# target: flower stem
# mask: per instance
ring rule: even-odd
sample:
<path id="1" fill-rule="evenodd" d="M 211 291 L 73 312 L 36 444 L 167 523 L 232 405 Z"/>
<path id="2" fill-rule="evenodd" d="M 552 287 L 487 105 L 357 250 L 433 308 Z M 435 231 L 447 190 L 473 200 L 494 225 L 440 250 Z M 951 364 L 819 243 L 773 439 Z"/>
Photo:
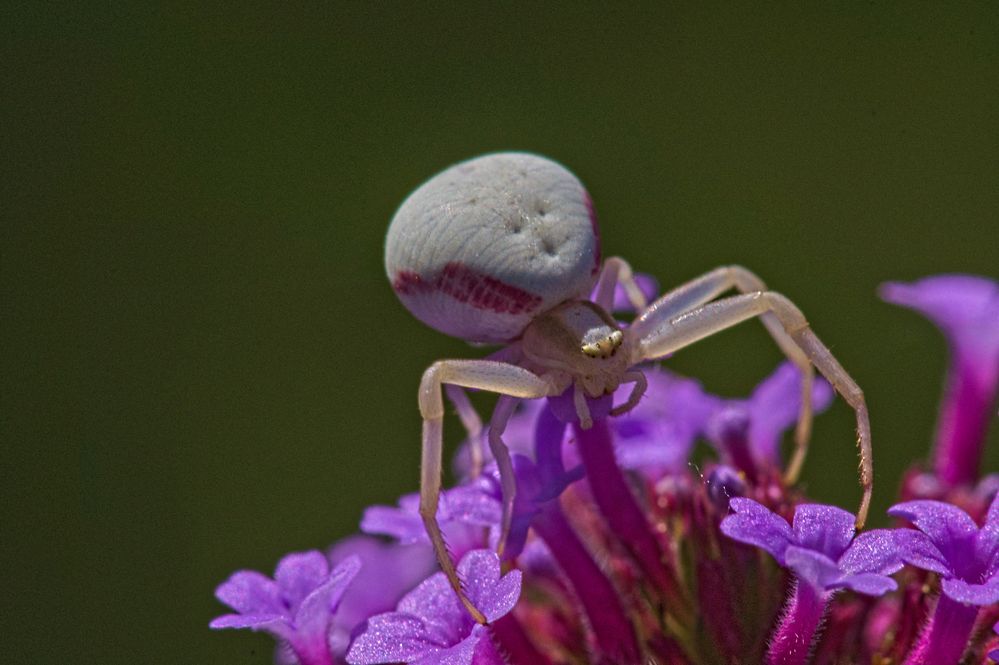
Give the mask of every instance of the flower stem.
<path id="1" fill-rule="evenodd" d="M 995 372 L 976 366 L 975 360 L 957 357 L 949 370 L 944 399 L 939 419 L 934 456 L 934 470 L 941 481 L 948 487 L 974 482 L 977 478 L 988 426 L 992 416 L 992 406 L 996 397 L 996 382 Z"/>
<path id="2" fill-rule="evenodd" d="M 611 435 L 606 420 L 596 420 L 589 429 L 582 429 L 578 423 L 573 423 L 573 428 L 595 502 L 610 527 L 629 551 L 647 577 L 672 600 L 683 601 L 677 584 L 663 560 L 657 540 L 617 464 L 613 448 Z"/>
<path id="3" fill-rule="evenodd" d="M 916 645 L 906 659 L 905 665 L 952 665 L 958 662 L 965 649 L 978 612 L 978 607 L 966 605 L 941 594 L 931 617 L 925 626 Z"/>
<path id="4" fill-rule="evenodd" d="M 827 606 L 828 596 L 809 583 L 796 580 L 793 594 L 786 605 L 783 617 L 777 630 L 772 638 L 766 658 L 767 665 L 803 665 L 807 662 L 815 638 Z"/>
<path id="5" fill-rule="evenodd" d="M 475 648 L 472 660 L 473 665 L 507 665 L 507 661 L 501 654 L 494 643 L 491 634 L 487 631 L 478 642 Z"/>
<path id="6" fill-rule="evenodd" d="M 548 545 L 554 557 L 568 578 L 585 611 L 600 650 L 615 663 L 627 664 L 639 662 L 639 650 L 632 627 L 625 614 L 613 585 L 596 564 L 566 519 L 557 501 L 547 503 L 533 523 L 534 530 Z"/>
<path id="7" fill-rule="evenodd" d="M 498 643 L 502 651 L 507 654 L 511 663 L 528 663 L 540 665 L 551 665 L 551 660 L 539 652 L 526 633 L 520 623 L 513 614 L 508 614 L 489 625 L 493 639 Z"/>

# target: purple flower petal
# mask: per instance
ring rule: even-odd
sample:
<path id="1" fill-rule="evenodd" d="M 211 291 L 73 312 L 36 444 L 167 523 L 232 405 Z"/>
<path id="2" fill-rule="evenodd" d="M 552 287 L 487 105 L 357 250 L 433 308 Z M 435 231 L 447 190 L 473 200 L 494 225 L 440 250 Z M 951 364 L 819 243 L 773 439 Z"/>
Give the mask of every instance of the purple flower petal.
<path id="1" fill-rule="evenodd" d="M 259 572 L 246 570 L 236 572 L 216 589 L 215 594 L 216 598 L 241 614 L 279 615 L 287 612 L 277 584 L 272 580 Z"/>
<path id="2" fill-rule="evenodd" d="M 777 461 L 779 452 L 779 446 L 782 434 L 796 423 L 800 412 L 802 391 L 801 384 L 801 373 L 793 363 L 784 362 L 769 376 L 757 386 L 748 401 L 748 409 L 750 416 L 749 443 L 755 455 L 761 459 Z M 812 391 L 812 407 L 815 414 L 828 408 L 834 396 L 831 386 L 822 377 L 816 377 Z"/>
<path id="3" fill-rule="evenodd" d="M 872 596 L 880 596 L 897 589 L 897 583 L 890 577 L 872 573 L 863 573 L 845 576 L 842 581 L 843 586 L 861 594 Z"/>
<path id="4" fill-rule="evenodd" d="M 785 565 L 797 575 L 799 579 L 808 583 L 820 590 L 831 590 L 839 587 L 842 575 L 836 562 L 820 552 L 792 545 L 785 550 Z"/>
<path id="5" fill-rule="evenodd" d="M 332 620 L 333 615 L 342 596 L 362 565 L 358 557 L 352 556 L 341 562 L 332 571 L 325 556 L 317 551 L 288 554 L 279 563 L 275 571 L 276 583 L 257 573 L 242 571 L 235 574 L 216 591 L 219 599 L 238 609 L 240 613 L 218 617 L 209 624 L 213 628 L 247 628 L 269 632 L 284 642 L 283 651 L 291 650 L 298 662 L 310 665 L 324 665 L 332 662 L 330 639 L 336 636 Z M 279 592 L 282 598 L 275 597 Z"/>
<path id="6" fill-rule="evenodd" d="M 899 554 L 905 562 L 922 569 L 940 574 L 949 576 L 954 574 L 946 557 L 928 536 L 920 532 L 909 529 L 899 529 L 896 533 L 896 539 L 899 549 Z"/>
<path id="7" fill-rule="evenodd" d="M 364 632 L 357 636 L 351 646 L 347 655 L 347 661 L 353 665 L 362 665 L 397 662 L 409 662 L 429 653 L 437 653 L 441 648 L 427 639 L 423 622 L 417 617 L 398 612 L 392 612 L 369 618 Z"/>
<path id="8" fill-rule="evenodd" d="M 458 599 L 443 573 L 436 573 L 422 583 L 400 601 L 396 612 L 386 613 L 370 618 L 364 631 L 356 637 L 347 655 L 347 661 L 354 665 L 405 661 L 411 663 L 444 663 L 456 665 L 471 665 L 479 641 L 488 635 L 484 628 L 473 621 Z M 478 550 L 465 554 L 457 568 L 471 599 L 493 622 L 505 615 L 515 604 L 520 592 L 520 572 L 515 571 L 501 577 L 499 558 L 493 551 Z"/>
<path id="9" fill-rule="evenodd" d="M 955 540 L 961 540 L 973 535 L 978 531 L 978 527 L 966 512 L 957 507 L 940 501 L 920 500 L 900 503 L 891 507 L 888 512 L 892 516 L 903 518 L 910 522 L 936 542 L 949 542 Z"/>
<path id="10" fill-rule="evenodd" d="M 427 542 L 426 530 L 418 516 L 406 508 L 400 499 L 400 507 L 378 506 L 371 506 L 364 510 L 360 524 L 360 528 L 364 533 L 376 535 L 384 535 L 396 538 L 400 544 L 412 544 L 418 542 Z"/>
<path id="11" fill-rule="evenodd" d="M 314 550 L 307 552 L 289 554 L 280 560 L 275 572 L 275 580 L 285 601 L 289 606 L 294 611 L 305 598 L 309 594 L 322 585 L 329 575 L 329 564 L 325 556 L 320 552 Z"/>
<path id="12" fill-rule="evenodd" d="M 652 302 L 657 296 L 659 287 L 658 282 L 654 276 L 644 273 L 634 273 L 633 278 L 640 291 L 642 292 L 648 302 Z M 615 286 L 613 298 L 612 311 L 616 312 L 625 311 L 634 311 L 634 308 L 629 299 L 625 288 L 618 282 Z M 596 285 L 590 295 L 590 300 L 595 300 L 597 293 Z"/>
<path id="13" fill-rule="evenodd" d="M 454 644 L 461 639 L 462 633 L 470 629 L 472 621 L 458 599 L 444 575 L 439 572 L 426 580 L 400 600 L 397 611 L 418 618 L 423 622 L 425 639 L 435 644 Z"/>
<path id="14" fill-rule="evenodd" d="M 734 513 L 724 518 L 720 528 L 724 534 L 743 543 L 755 545 L 764 549 L 777 559 L 781 566 L 785 565 L 784 554 L 792 538 L 792 529 L 788 523 L 765 507 L 752 499 L 735 497 L 728 504 Z"/>
<path id="15" fill-rule="evenodd" d="M 362 565 L 347 593 L 342 599 L 334 619 L 336 629 L 345 638 L 350 635 L 354 628 L 368 617 L 393 610 L 402 596 L 433 572 L 436 565 L 430 545 L 403 545 L 383 542 L 375 537 L 358 535 L 339 542 L 329 551 L 329 559 L 334 565 L 352 556 L 360 557 Z"/>
<path id="16" fill-rule="evenodd" d="M 487 519 L 498 511 L 498 500 L 493 507 L 488 495 L 483 496 L 476 480 L 470 485 L 441 492 L 437 514 L 437 518 L 446 540 L 454 553 L 459 556 L 472 549 L 476 549 L 485 545 Z M 419 494 L 413 493 L 400 497 L 397 507 L 373 506 L 365 510 L 360 526 L 363 532 L 374 535 L 386 535 L 397 539 L 400 544 L 406 545 L 429 542 L 425 526 L 419 513 Z M 481 494 L 474 501 L 470 497 L 469 492 Z M 455 492 L 457 503 L 453 507 L 451 497 Z"/>
<path id="17" fill-rule="evenodd" d="M 926 278 L 913 284 L 888 283 L 882 286 L 881 295 L 888 301 L 915 309 L 929 318 L 943 331 L 949 342 L 951 357 L 933 454 L 933 470 L 939 481 L 947 488 L 973 483 L 977 477 L 988 427 L 994 413 L 994 406 L 999 379 L 999 284 L 989 279 L 965 275 L 942 275 Z"/>
<path id="18" fill-rule="evenodd" d="M 511 611 L 519 598 L 521 586 L 521 572 L 516 569 L 501 578 L 500 563 L 495 553 L 484 550 L 472 551 L 464 558 L 459 566 L 459 574 L 464 581 L 469 598 L 486 616 L 489 621 L 494 621 Z"/>
<path id="19" fill-rule="evenodd" d="M 488 638 L 482 626 L 474 626 L 471 635 L 452 647 L 436 650 L 431 654 L 412 661 L 412 665 L 477 665 L 474 661 L 477 648 L 483 637 Z"/>
<path id="20" fill-rule="evenodd" d="M 488 636 L 484 628 L 473 621 L 458 599 L 443 573 L 436 573 L 425 580 L 400 601 L 396 612 L 390 612 L 370 618 L 363 632 L 356 637 L 347 654 L 347 662 L 354 664 L 407 662 L 412 663 L 444 663 L 458 665 L 471 665 L 479 640 Z M 494 551 L 476 550 L 466 554 L 458 565 L 458 571 L 468 592 L 469 598 L 492 621 L 499 619 L 512 609 L 520 594 L 520 571 L 514 571 L 501 577 L 499 558 Z"/>
<path id="21" fill-rule="evenodd" d="M 956 349 L 964 353 L 974 353 L 987 368 L 987 360 L 999 361 L 999 286 L 992 280 L 977 276 L 953 274 L 928 277 L 911 284 L 888 282 L 881 286 L 880 295 L 886 301 L 919 311 L 944 331 Z"/>
<path id="22" fill-rule="evenodd" d="M 209 628 L 216 629 L 232 628 L 236 629 L 249 628 L 253 630 L 269 632 L 284 638 L 290 637 L 294 632 L 284 615 L 276 614 L 228 614 L 213 619 L 209 624 Z"/>
<path id="23" fill-rule="evenodd" d="M 698 436 L 704 429 L 709 418 L 721 400 L 704 392 L 699 382 L 674 375 L 654 367 L 644 369 L 648 387 L 642 401 L 628 413 L 609 421 L 614 434 L 615 455 L 621 467 L 642 472 L 649 478 L 656 479 L 669 472 L 679 472 L 686 468 L 690 452 Z M 625 384 L 615 394 L 615 403 L 624 402 L 632 387 Z"/>
<path id="24" fill-rule="evenodd" d="M 977 525 L 964 511 L 952 505 L 938 501 L 920 500 L 897 504 L 889 509 L 888 514 L 908 520 L 929 537 L 951 567 L 961 568 L 967 560 L 973 557 L 974 539 L 978 531 Z"/>
<path id="25" fill-rule="evenodd" d="M 332 613 L 336 610 L 345 592 L 361 568 L 361 560 L 356 556 L 351 556 L 339 563 L 324 582 L 308 594 L 301 602 L 295 614 L 294 622 L 297 632 L 308 634 L 321 634 L 325 637 Z"/>
<path id="26" fill-rule="evenodd" d="M 793 539 L 796 544 L 822 553 L 834 560 L 838 559 L 848 547 L 855 532 L 855 517 L 849 512 L 837 507 L 817 504 L 806 504 L 797 506 L 793 521 Z"/>
<path id="27" fill-rule="evenodd" d="M 904 564 L 899 552 L 897 534 L 895 530 L 883 529 L 877 529 L 860 534 L 856 537 L 838 562 L 841 569 L 849 573 L 875 573 L 879 575 L 889 575 L 901 569 Z"/>
<path id="28" fill-rule="evenodd" d="M 979 584 L 971 583 L 961 579 L 952 577 L 943 579 L 942 584 L 943 593 L 952 599 L 965 604 L 983 606 L 993 605 L 999 603 L 999 573 L 984 582 Z"/>
<path id="29" fill-rule="evenodd" d="M 490 492 L 492 488 L 487 486 L 490 481 L 488 477 L 481 477 L 471 483 L 457 487 L 446 492 L 446 509 L 449 519 L 463 523 L 484 526 L 490 526 L 500 522 L 502 515 L 502 506 L 500 500 Z"/>

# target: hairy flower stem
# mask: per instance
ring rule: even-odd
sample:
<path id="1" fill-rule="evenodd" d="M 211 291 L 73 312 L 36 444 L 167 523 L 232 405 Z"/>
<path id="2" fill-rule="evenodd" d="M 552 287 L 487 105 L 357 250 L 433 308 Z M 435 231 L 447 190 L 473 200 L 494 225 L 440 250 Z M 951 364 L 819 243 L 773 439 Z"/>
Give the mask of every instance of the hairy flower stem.
<path id="1" fill-rule="evenodd" d="M 475 649 L 473 660 L 474 665 L 507 665 L 508 662 L 494 643 L 491 635 L 488 635 L 479 641 Z"/>
<path id="2" fill-rule="evenodd" d="M 923 630 L 917 643 L 906 659 L 905 665 L 952 665 L 958 662 L 967 645 L 979 608 L 961 603 L 951 599 L 945 595 L 941 595 L 931 617 Z"/>
<path id="3" fill-rule="evenodd" d="M 827 607 L 828 595 L 806 582 L 796 580 L 794 591 L 786 606 L 779 627 L 772 638 L 766 658 L 767 665 L 803 665 L 808 662 L 808 658 L 819 627 Z"/>
<path id="4" fill-rule="evenodd" d="M 742 647 L 741 627 L 733 611 L 732 602 L 732 588 L 723 560 L 705 554 L 697 558 L 696 567 L 698 584 L 697 594 L 705 624 L 710 627 L 715 649 L 724 655 L 729 662 L 734 662 Z"/>
<path id="5" fill-rule="evenodd" d="M 532 524 L 536 533 L 545 541 L 559 565 L 568 578 L 583 607 L 600 651 L 615 663 L 627 664 L 639 662 L 639 650 L 632 627 L 625 614 L 615 589 L 591 557 L 565 517 L 557 501 L 548 502 Z"/>
<path id="6" fill-rule="evenodd" d="M 955 358 L 953 366 L 949 370 L 944 399 L 939 419 L 934 456 L 934 469 L 939 479 L 948 487 L 974 482 L 977 478 L 988 426 L 993 413 L 992 406 L 995 401 L 997 384 L 994 371 L 984 371 L 971 359 Z"/>
<path id="7" fill-rule="evenodd" d="M 590 487 L 600 512 L 614 533 L 629 551 L 643 572 L 670 601 L 682 606 L 683 596 L 671 571 L 664 562 L 658 543 L 643 512 L 639 506 L 616 462 L 611 435 L 606 420 L 596 420 L 589 429 L 583 429 L 575 422 L 573 428 Z"/>

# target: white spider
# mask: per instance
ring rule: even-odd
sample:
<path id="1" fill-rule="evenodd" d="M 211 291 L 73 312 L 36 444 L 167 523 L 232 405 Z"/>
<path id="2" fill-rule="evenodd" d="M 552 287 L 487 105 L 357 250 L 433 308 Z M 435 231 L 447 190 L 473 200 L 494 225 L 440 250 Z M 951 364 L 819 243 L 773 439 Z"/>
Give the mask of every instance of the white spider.
<path id="1" fill-rule="evenodd" d="M 776 344 L 802 372 L 802 406 L 795 438 L 796 448 L 786 474 L 789 483 L 797 479 L 806 453 L 811 423 L 811 387 L 814 364 L 856 412 L 863 495 L 857 517 L 858 529 L 865 522 L 872 491 L 872 461 L 868 414 L 862 391 L 812 331 L 800 310 L 784 296 L 769 290 L 757 276 L 740 266 L 722 266 L 669 292 L 648 305 L 626 262 L 615 256 L 600 264 L 599 235 L 590 197 L 575 176 L 559 164 L 529 153 L 496 153 L 459 163 L 430 179 L 410 195 L 395 214 L 386 238 L 386 269 L 397 295 L 416 317 L 441 332 L 473 342 L 507 345 L 489 360 L 438 360 L 425 371 L 419 390 L 419 407 L 424 420 L 420 512 L 441 567 L 469 613 L 481 624 L 486 620 L 465 596 L 435 517 L 441 487 L 443 400 L 444 385 L 474 443 L 483 426 L 461 387 L 490 391 L 501 395 L 489 424 L 488 441 L 500 473 L 503 496 L 500 552 L 509 530 L 516 487 L 511 459 L 501 436 L 518 400 L 557 396 L 571 388 L 581 428 L 592 424 L 586 400 L 613 392 L 622 383 L 635 384 L 629 398 L 610 412 L 616 416 L 636 406 L 646 387 L 645 376 L 634 366 L 660 358 L 749 318 L 760 317 Z M 639 315 L 624 329 L 609 314 L 616 285 L 620 282 Z M 481 468 L 482 450 L 473 446 L 473 467 Z M 740 294 L 714 300 L 733 288 Z"/>

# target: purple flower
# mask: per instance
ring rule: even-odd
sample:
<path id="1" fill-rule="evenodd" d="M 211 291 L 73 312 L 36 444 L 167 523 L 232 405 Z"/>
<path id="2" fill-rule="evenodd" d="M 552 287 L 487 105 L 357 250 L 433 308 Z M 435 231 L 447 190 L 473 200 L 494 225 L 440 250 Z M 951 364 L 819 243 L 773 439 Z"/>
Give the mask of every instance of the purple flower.
<path id="1" fill-rule="evenodd" d="M 999 495 L 992 502 L 983 526 L 979 528 L 967 513 L 957 507 L 941 502 L 924 500 L 907 502 L 895 505 L 888 511 L 890 515 L 906 519 L 919 530 L 901 530 L 897 532 L 900 553 L 906 562 L 919 568 L 937 573 L 942 579 L 942 593 L 958 602 L 971 605 L 987 605 L 999 602 Z"/>
<path id="2" fill-rule="evenodd" d="M 925 500 L 905 502 L 891 507 L 889 514 L 910 521 L 918 530 L 903 529 L 898 531 L 899 553 L 908 564 L 939 574 L 942 579 L 942 593 L 930 619 L 906 661 L 907 665 L 957 662 L 965 648 L 977 617 L 977 607 L 999 603 L 999 495 L 993 500 L 981 530 L 964 511 L 947 503 Z"/>
<path id="3" fill-rule="evenodd" d="M 490 640 L 488 627 L 475 623 L 461 604 L 442 573 L 437 573 L 424 581 L 400 601 L 395 611 L 370 617 L 364 631 L 357 635 L 347 655 L 347 662 L 353 665 L 405 662 L 417 665 L 481 665 L 499 665 L 503 662 Z M 495 553 L 483 549 L 467 553 L 458 565 L 458 572 L 464 581 L 469 600 L 493 622 L 508 614 L 517 602 L 521 587 L 521 571 L 513 571 L 501 577 L 499 560 Z"/>
<path id="4" fill-rule="evenodd" d="M 378 538 L 365 535 L 356 535 L 339 542 L 330 549 L 328 559 L 335 565 L 353 556 L 361 560 L 361 568 L 343 597 L 333 619 L 329 637 L 330 648 L 334 656 L 341 658 L 345 655 L 354 629 L 371 616 L 392 610 L 404 594 L 408 592 L 435 570 L 436 564 L 431 547 L 427 544 L 402 545 L 395 543 L 387 543 Z"/>
<path id="5" fill-rule="evenodd" d="M 252 571 L 236 572 L 216 593 L 236 612 L 211 621 L 212 628 L 239 627 L 266 631 L 278 637 L 280 665 L 317 665 L 408 662 L 420 665 L 532 665 L 744 662 L 789 665 L 877 662 L 942 665 L 999 658 L 999 636 L 982 634 L 999 616 L 999 474 L 977 480 L 981 448 L 999 377 L 999 285 L 977 278 L 944 275 L 911 285 L 886 285 L 887 298 L 927 313 L 950 337 L 954 360 L 936 448 L 936 468 L 912 470 L 892 514 L 909 519 L 916 527 L 855 534 L 853 515 L 836 507 L 804 504 L 803 488 L 794 486 L 799 457 L 780 475 L 782 436 L 800 418 L 801 376 L 791 363 L 782 364 L 746 398 L 728 399 L 707 393 L 696 380 L 676 376 L 655 366 L 643 367 L 649 389 L 630 413 L 609 415 L 631 395 L 632 384 L 587 402 L 593 423 L 580 424 L 572 390 L 554 398 L 520 401 L 502 397 L 492 420 L 508 420 L 502 437 L 510 449 L 516 488 L 502 562 L 498 556 L 503 492 L 485 431 L 462 388 L 447 390 L 467 429 L 476 433 L 475 450 L 467 443 L 453 462 L 460 484 L 441 495 L 438 516 L 469 600 L 489 618 L 483 626 L 475 622 L 436 564 L 414 494 L 403 496 L 395 506 L 372 506 L 363 514 L 362 530 L 394 539 L 359 534 L 333 545 L 327 558 L 316 552 L 289 555 L 281 561 L 273 580 Z M 817 377 L 811 396 L 816 413 L 833 399 L 829 385 Z M 715 451 L 688 463 L 697 440 L 713 442 Z M 489 357 L 518 363 L 516 344 Z M 770 553 L 788 574 L 742 543 L 756 545 Z M 632 308 L 618 287 L 614 310 Z M 892 580 L 905 560 L 933 574 L 911 568 Z M 655 285 L 639 280 L 647 296 Z"/>
<path id="6" fill-rule="evenodd" d="M 996 649 L 989 652 L 988 656 L 994 661 L 999 662 L 999 649 Z M 993 627 L 993 632 L 999 634 L 999 621 Z"/>
<path id="7" fill-rule="evenodd" d="M 835 591 L 845 588 L 867 595 L 878 596 L 895 589 L 898 585 L 888 576 L 903 566 L 896 555 L 894 533 L 888 530 L 873 530 L 854 538 L 855 516 L 837 507 L 815 504 L 798 505 L 792 525 L 753 499 L 736 497 L 730 500 L 729 505 L 735 513 L 721 522 L 721 531 L 733 539 L 765 549 L 782 565 L 796 574 L 795 588 L 772 640 L 767 656 L 767 665 L 800 665 L 806 662 L 829 601 Z"/>
<path id="8" fill-rule="evenodd" d="M 708 418 L 722 400 L 705 392 L 698 381 L 681 377 L 655 367 L 642 369 L 649 384 L 641 402 L 627 414 L 609 419 L 609 424 L 614 434 L 615 457 L 623 468 L 640 472 L 648 478 L 655 480 L 668 473 L 675 473 L 686 468 L 690 452 L 698 436 L 703 432 Z M 624 385 L 615 393 L 615 402 L 623 402 L 631 391 L 631 385 Z"/>
<path id="9" fill-rule="evenodd" d="M 535 424 L 539 414 L 547 408 L 545 400 L 541 399 L 525 400 L 520 401 L 514 413 L 507 423 L 502 437 L 512 455 L 518 454 L 533 455 L 534 449 L 534 436 Z M 471 479 L 472 459 L 470 447 L 472 443 L 467 439 L 459 449 L 454 459 L 453 465 L 456 475 L 464 480 Z M 495 461 L 489 446 L 481 442 L 484 467 Z"/>
<path id="10" fill-rule="evenodd" d="M 887 301 L 919 311 L 935 323 L 947 337 L 952 355 L 938 427 L 934 457 L 934 469 L 942 481 L 949 486 L 973 482 L 976 477 L 989 421 L 992 417 L 999 377 L 999 284 L 987 278 L 965 275 L 940 275 L 926 278 L 912 284 L 888 283 L 881 286 L 880 295 Z"/>
<path id="11" fill-rule="evenodd" d="M 659 291 L 658 282 L 654 276 L 644 273 L 635 273 L 633 276 L 635 282 L 639 289 L 648 301 L 654 300 Z M 613 298 L 613 303 L 611 308 L 612 312 L 635 311 L 631 303 L 624 286 L 619 281 L 615 286 Z M 597 285 L 594 285 L 590 299 L 595 301 L 597 294 Z"/>
<path id="12" fill-rule="evenodd" d="M 719 401 L 707 424 L 708 436 L 722 452 L 732 458 L 732 463 L 743 471 L 752 472 L 752 468 L 744 468 L 749 463 L 773 467 L 778 466 L 780 457 L 780 444 L 783 433 L 797 422 L 801 405 L 801 373 L 791 362 L 784 362 L 769 376 L 759 384 L 748 399 Z M 819 376 L 815 378 L 812 393 L 813 413 L 820 413 L 831 404 L 833 392 L 829 384 Z M 746 460 L 747 451 L 750 461 Z"/>
<path id="13" fill-rule="evenodd" d="M 329 635 L 332 618 L 347 587 L 358 573 L 361 563 L 356 556 L 349 557 L 332 569 L 325 556 L 317 551 L 288 554 L 278 563 L 273 581 L 258 572 L 246 570 L 237 572 L 216 589 L 216 597 L 238 613 L 219 616 L 210 623 L 210 628 L 246 628 L 268 632 L 286 643 L 302 665 L 332 665 L 333 659 L 329 642 Z"/>
<path id="14" fill-rule="evenodd" d="M 730 466 L 722 464 L 713 467 L 705 479 L 707 494 L 712 503 L 722 512 L 727 511 L 731 499 L 743 495 L 747 488 L 745 480 L 739 471 Z"/>
<path id="15" fill-rule="evenodd" d="M 894 530 L 871 530 L 854 538 L 855 516 L 839 507 L 816 504 L 806 504 L 797 506 L 792 525 L 753 499 L 735 497 L 728 502 L 734 513 L 722 520 L 721 529 L 725 535 L 741 542 L 758 546 L 770 553 L 780 565 L 790 569 L 801 579 L 825 592 L 846 588 L 868 595 L 878 596 L 895 589 L 897 585 L 889 575 L 903 567 L 895 551 Z"/>
<path id="16" fill-rule="evenodd" d="M 464 485 L 442 492 L 438 506 L 437 517 L 449 545 L 458 557 L 471 550 L 483 547 L 487 541 L 486 527 L 499 523 L 501 518 L 501 504 L 497 496 L 492 491 L 491 480 L 484 475 Z M 365 510 L 360 525 L 362 531 L 369 534 L 390 536 L 398 540 L 400 544 L 430 543 L 419 510 L 419 494 L 414 493 L 400 497 L 397 507 L 383 506 L 372 506 Z"/>

